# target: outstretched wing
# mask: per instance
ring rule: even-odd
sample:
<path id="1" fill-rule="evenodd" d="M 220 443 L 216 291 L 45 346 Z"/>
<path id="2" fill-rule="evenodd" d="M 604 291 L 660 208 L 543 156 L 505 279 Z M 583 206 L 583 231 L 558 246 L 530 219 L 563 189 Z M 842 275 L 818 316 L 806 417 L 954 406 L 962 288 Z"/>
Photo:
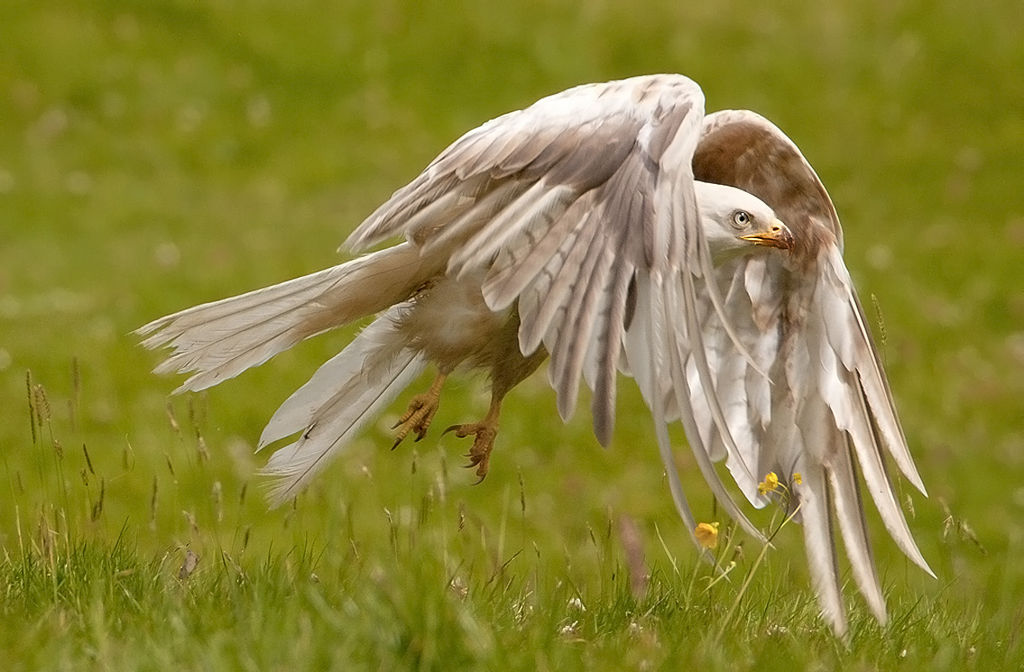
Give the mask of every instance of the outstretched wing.
<path id="1" fill-rule="evenodd" d="M 856 473 L 858 469 L 888 531 L 908 557 L 931 574 L 911 535 L 886 468 L 886 451 L 916 488 L 925 492 L 904 439 L 886 377 L 841 253 L 842 233 L 836 211 L 822 183 L 794 143 L 765 118 L 748 111 L 726 111 L 708 115 L 694 159 L 696 178 L 738 187 L 761 198 L 788 224 L 798 244 L 789 255 L 759 255 L 718 268 L 718 280 L 725 289 L 725 311 L 757 366 L 770 374 L 766 379 L 733 349 L 730 337 L 718 326 L 710 306 L 703 307 L 705 340 L 719 400 L 726 412 L 728 424 L 742 450 L 738 457 L 757 468 L 756 474 L 778 473 L 798 498 L 811 574 L 824 614 L 840 634 L 846 629 L 846 618 L 841 596 L 832 520 L 837 520 L 855 581 L 878 620 L 885 622 L 885 606 L 871 551 Z M 748 500 L 761 507 L 768 501 L 735 463 L 738 458 L 729 454 L 727 463 Z M 717 458 L 725 451 L 717 438 L 709 409 L 699 408 L 700 433 Z M 690 366 L 690 393 L 706 387 Z M 792 474 L 799 472 L 803 483 L 792 484 Z"/>
<path id="2" fill-rule="evenodd" d="M 717 299 L 713 283 L 702 282 L 714 272 L 698 217 L 691 162 L 703 121 L 703 94 L 693 81 L 678 75 L 655 75 L 574 88 L 488 122 L 454 142 L 407 186 L 399 190 L 353 233 L 346 245 L 358 250 L 400 234 L 429 254 L 447 254 L 449 273 L 487 272 L 482 295 L 493 310 L 516 304 L 520 316 L 520 350 L 527 355 L 543 345 L 550 355 L 549 377 L 563 418 L 574 412 L 581 376 L 594 391 L 592 406 L 595 433 L 602 444 L 609 442 L 614 422 L 616 369 L 624 364 L 632 371 L 652 411 L 675 502 L 692 533 L 695 524 L 678 481 L 666 427 L 670 402 L 682 416 L 698 465 L 730 514 L 755 536 L 761 536 L 727 495 L 696 428 L 685 389 L 686 361 L 694 362 L 704 402 L 727 450 L 736 452 L 713 387 L 698 320 L 700 304 Z M 658 377 L 676 381 L 677 400 L 665 399 Z"/>

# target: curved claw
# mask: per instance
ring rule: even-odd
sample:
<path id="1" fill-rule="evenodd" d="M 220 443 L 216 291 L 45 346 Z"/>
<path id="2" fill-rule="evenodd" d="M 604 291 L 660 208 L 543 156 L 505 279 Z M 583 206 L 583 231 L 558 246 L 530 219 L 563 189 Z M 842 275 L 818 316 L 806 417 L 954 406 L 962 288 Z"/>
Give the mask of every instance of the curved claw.
<path id="1" fill-rule="evenodd" d="M 454 431 L 457 438 L 464 438 L 472 434 L 477 434 L 479 430 L 475 429 L 476 425 L 470 424 L 457 424 L 448 427 L 440 433 L 442 436 L 450 432 Z"/>
<path id="2" fill-rule="evenodd" d="M 453 431 L 456 437 L 463 438 L 471 435 L 475 436 L 474 442 L 466 456 L 470 462 L 464 468 L 471 468 L 476 467 L 476 473 L 479 478 L 476 484 L 482 483 L 488 472 L 490 455 L 492 451 L 497 432 L 496 422 L 485 421 L 478 423 L 454 425 L 445 429 L 442 435 Z"/>

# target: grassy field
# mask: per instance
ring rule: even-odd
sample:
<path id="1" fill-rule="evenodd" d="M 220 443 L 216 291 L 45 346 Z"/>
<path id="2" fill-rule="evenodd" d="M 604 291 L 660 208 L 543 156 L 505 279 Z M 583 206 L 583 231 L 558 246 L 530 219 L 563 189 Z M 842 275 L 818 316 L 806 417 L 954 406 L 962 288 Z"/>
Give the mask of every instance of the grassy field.
<path id="1" fill-rule="evenodd" d="M 1017 1 L 780 3 L 651 1 L 639 8 L 611 2 L 299 2 L 5 0 L 0 6 L 0 654 L 7 670 L 62 669 L 721 669 L 1020 669 L 1024 664 L 1024 292 L 1024 30 Z M 684 72 L 703 84 L 710 109 L 748 106 L 777 121 L 801 146 L 830 189 L 846 228 L 846 259 L 878 324 L 897 404 L 931 498 L 906 494 L 912 527 L 939 580 L 912 568 L 874 526 L 892 623 L 879 628 L 849 589 L 853 631 L 848 645 L 834 639 L 815 613 L 798 532 L 787 526 L 760 565 L 756 543 L 736 537 L 721 556 L 738 564 L 727 582 L 698 563 L 666 493 L 648 415 L 630 382 L 623 381 L 615 441 L 608 451 L 596 445 L 583 412 L 563 426 L 541 376 L 519 387 L 507 404 L 490 475 L 481 486 L 461 466 L 465 444 L 435 435 L 389 452 L 394 409 L 293 506 L 267 512 L 252 448 L 271 411 L 352 333 L 323 336 L 205 394 L 168 398 L 176 382 L 149 374 L 157 357 L 139 349 L 129 331 L 160 314 L 335 264 L 335 247 L 372 209 L 468 127 L 573 84 L 657 71 Z M 483 381 L 465 378 L 448 389 L 437 424 L 470 421 L 486 409 Z M 694 468 L 682 461 L 699 518 L 720 519 Z M 757 521 L 773 530 L 779 520 L 767 512 Z"/>

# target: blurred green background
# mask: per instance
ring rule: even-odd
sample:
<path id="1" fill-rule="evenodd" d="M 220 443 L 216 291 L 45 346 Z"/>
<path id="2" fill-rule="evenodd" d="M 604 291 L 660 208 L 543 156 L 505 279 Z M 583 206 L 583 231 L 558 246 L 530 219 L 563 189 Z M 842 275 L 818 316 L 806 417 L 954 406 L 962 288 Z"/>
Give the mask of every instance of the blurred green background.
<path id="1" fill-rule="evenodd" d="M 688 564 L 693 559 L 662 480 L 648 415 L 629 381 L 623 381 L 616 438 L 607 452 L 593 441 L 585 412 L 563 426 L 541 375 L 510 396 L 490 474 L 480 487 L 458 466 L 466 446 L 446 436 L 389 451 L 394 408 L 292 508 L 266 513 L 255 471 L 265 458 L 250 453 L 261 428 L 278 404 L 344 343 L 350 332 L 323 336 L 203 395 L 167 400 L 176 382 L 149 374 L 158 358 L 138 348 L 130 331 L 159 315 L 332 265 L 344 236 L 455 137 L 488 119 L 578 83 L 665 71 L 685 73 L 703 85 L 709 109 L 753 108 L 774 121 L 800 145 L 832 194 L 846 231 L 846 258 L 869 312 L 879 319 L 884 357 L 908 438 L 932 497 L 908 496 L 914 532 L 940 580 L 934 582 L 908 566 L 881 533 L 876 547 L 884 581 L 912 618 L 940 605 L 1010 648 L 1020 636 L 1024 595 L 1024 282 L 1024 26 L 1018 2 L 645 2 L 298 2 L 5 0 L 0 6 L 0 445 L 4 484 L 0 492 L 0 543 L 8 556 L 53 535 L 108 543 L 122 534 L 147 555 L 176 557 L 187 544 L 201 556 L 264 557 L 310 547 L 333 563 L 388 569 L 397 531 L 449 538 L 467 526 L 477 534 L 455 561 L 534 571 L 583 585 L 603 581 L 602 529 L 616 558 L 620 521 L 635 521 L 649 566 L 670 566 L 667 548 Z M 771 582 L 807 592 L 799 534 L 789 529 L 768 559 Z M 482 381 L 465 379 L 447 389 L 437 426 L 470 421 L 487 407 Z M 692 468 L 687 482 L 702 520 L 717 516 Z M 961 660 L 971 642 L 958 642 L 946 653 Z"/>

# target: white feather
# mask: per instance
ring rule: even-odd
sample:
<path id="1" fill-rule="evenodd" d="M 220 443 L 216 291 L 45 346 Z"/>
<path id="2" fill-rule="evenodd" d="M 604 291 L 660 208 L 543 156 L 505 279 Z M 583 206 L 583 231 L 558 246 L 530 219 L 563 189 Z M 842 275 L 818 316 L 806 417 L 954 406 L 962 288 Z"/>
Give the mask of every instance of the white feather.
<path id="1" fill-rule="evenodd" d="M 411 245 L 403 244 L 315 273 L 234 297 L 201 305 L 160 318 L 138 329 L 137 333 L 144 336 L 143 345 L 148 348 L 171 346 L 173 353 L 154 370 L 159 373 L 179 372 L 194 373 L 176 391 L 205 389 L 261 363 L 306 338 L 384 309 L 405 298 L 426 278 L 437 272 L 438 260 L 422 256 Z"/>
<path id="2" fill-rule="evenodd" d="M 804 534 L 805 547 L 812 584 L 818 597 L 823 616 L 841 638 L 846 635 L 847 621 L 841 592 L 827 488 L 822 467 L 808 464 L 800 466 L 803 483 L 796 488 Z"/>
<path id="3" fill-rule="evenodd" d="M 637 379 L 647 381 L 650 397 L 648 402 L 651 410 L 660 455 L 675 507 L 683 521 L 694 544 L 698 549 L 702 548 L 696 536 L 697 523 L 690 508 L 680 481 L 666 421 L 664 399 L 657 385 L 650 387 L 656 379 L 656 371 L 663 370 L 668 358 L 666 339 L 668 332 L 663 293 L 657 276 L 638 282 L 638 310 L 642 299 L 646 310 L 639 318 L 649 323 L 649 328 L 638 330 L 627 346 L 633 372 L 642 371 Z M 709 561 L 713 559 L 709 551 L 703 549 L 702 556 Z M 649 338 L 645 344 L 635 337 L 645 335 Z"/>
<path id="4" fill-rule="evenodd" d="M 500 251 L 513 245 L 515 239 L 536 234 L 538 230 L 546 229 L 562 217 L 578 195 L 573 189 L 562 186 L 549 187 L 542 181 L 537 183 L 484 225 L 477 234 L 451 257 L 448 268 L 457 276 L 487 266 Z"/>
<path id="5" fill-rule="evenodd" d="M 391 308 L 364 329 L 346 348 L 319 367 L 312 377 L 292 394 L 275 412 L 261 434 L 258 445 L 258 450 L 275 441 L 305 430 L 323 419 L 323 412 L 341 396 L 348 395 L 367 381 L 377 380 L 405 346 L 404 340 L 396 332 L 395 327 L 402 314 L 412 306 L 408 302 Z"/>
<path id="6" fill-rule="evenodd" d="M 873 428 L 869 409 L 865 402 L 855 373 L 846 370 L 828 338 L 822 338 L 819 351 L 820 375 L 818 380 L 822 395 L 832 412 L 838 429 L 849 433 L 869 492 L 887 529 L 897 544 L 912 561 L 930 574 L 935 576 L 918 549 L 909 529 L 886 470 L 877 435 Z M 816 293 L 819 300 L 827 303 L 837 298 L 827 290 Z M 832 312 L 820 306 L 816 314 L 823 320 Z M 820 324 L 821 333 L 827 333 L 826 324 Z"/>
<path id="7" fill-rule="evenodd" d="M 689 359 L 690 351 L 685 345 L 673 337 L 679 330 L 669 328 L 666 333 L 668 355 L 667 370 L 673 383 L 677 407 L 698 467 L 719 503 L 730 517 L 736 522 L 749 534 L 763 543 L 768 542 L 761 533 L 738 507 L 734 499 L 727 491 L 711 460 L 708 450 L 700 439 L 691 405 L 691 396 L 685 380 L 684 362 Z M 664 285 L 666 305 L 678 305 L 679 302 L 675 292 L 676 282 L 670 281 Z M 705 387 L 698 398 L 709 399 L 714 393 Z"/>
<path id="8" fill-rule="evenodd" d="M 427 362 L 419 353 L 406 347 L 404 337 L 395 327 L 397 318 L 408 306 L 402 305 L 389 310 L 366 329 L 344 350 L 319 368 L 311 379 L 291 396 L 275 413 L 260 439 L 260 448 L 271 442 L 301 431 L 298 441 L 275 451 L 262 472 L 276 478 L 267 496 L 274 507 L 296 494 L 370 421 L 392 402 L 426 367 Z"/>
<path id="9" fill-rule="evenodd" d="M 833 504 L 854 578 L 870 609 L 880 623 L 884 625 L 887 620 L 885 603 L 875 565 L 864 514 L 863 505 L 854 469 L 850 446 L 846 445 L 847 437 L 837 438 L 832 458 L 827 469 Z"/>
<path id="10" fill-rule="evenodd" d="M 821 301 L 824 309 L 830 312 L 826 320 L 829 339 L 848 370 L 856 373 L 859 384 L 863 390 L 873 421 L 878 428 L 890 454 L 905 476 L 923 494 L 927 493 L 915 466 L 897 417 L 888 384 L 860 306 L 852 287 L 852 281 L 837 249 L 833 248 L 828 254 L 827 263 L 826 289 Z"/>

